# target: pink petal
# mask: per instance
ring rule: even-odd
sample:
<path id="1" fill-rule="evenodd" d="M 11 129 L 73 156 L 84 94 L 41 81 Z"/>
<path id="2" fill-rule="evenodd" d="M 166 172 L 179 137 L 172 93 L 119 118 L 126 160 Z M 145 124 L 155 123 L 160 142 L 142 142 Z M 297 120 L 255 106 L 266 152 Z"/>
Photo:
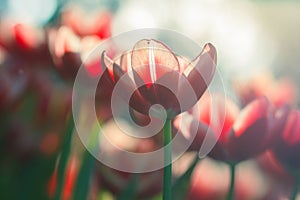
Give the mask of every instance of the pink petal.
<path id="1" fill-rule="evenodd" d="M 239 113 L 239 109 L 237 105 L 230 99 L 220 94 L 210 94 L 212 95 L 206 94 L 208 95 L 204 95 L 197 103 L 196 106 L 198 106 L 199 114 L 197 117 L 199 120 L 205 123 L 210 126 L 210 127 L 214 132 L 218 136 L 220 136 L 219 140 L 224 143 L 225 142 L 227 138 L 227 134 L 232 127 Z M 194 115 L 196 114 L 198 113 L 194 113 Z"/>
<path id="2" fill-rule="evenodd" d="M 37 44 L 38 42 L 37 31 L 32 29 L 31 27 L 23 25 L 24 24 L 17 24 L 12 28 L 14 29 L 15 39 L 17 43 L 20 47 L 25 49 L 28 50 L 35 48 L 38 44 Z"/>
<path id="3" fill-rule="evenodd" d="M 298 110 L 293 110 L 290 114 L 287 120 L 285 128 L 283 133 L 283 137 L 286 143 L 290 145 L 300 144 L 300 111 Z"/>
<path id="4" fill-rule="evenodd" d="M 208 43 L 204 47 L 202 51 L 198 57 L 188 65 L 184 72 L 184 73 L 187 77 L 196 94 L 198 99 L 200 98 L 207 88 L 211 81 L 215 72 L 216 66 L 216 50 L 214 46 L 212 44 Z"/>
<path id="5" fill-rule="evenodd" d="M 268 141 L 269 137 L 268 128 L 268 120 L 269 102 L 266 97 L 262 97 L 255 100 L 246 106 L 242 111 L 234 124 L 232 129 L 228 135 L 228 141 L 226 147 L 229 153 L 232 160 L 238 162 L 249 158 L 257 155 L 265 150 L 268 146 Z"/>
<path id="6" fill-rule="evenodd" d="M 179 64 L 177 58 L 171 50 L 164 44 L 158 41 L 154 40 L 149 40 L 145 39 L 136 43 L 133 49 L 131 56 L 131 64 L 133 71 L 134 69 L 146 84 L 147 84 L 156 82 L 161 76 L 168 72 L 175 71 L 179 71 Z"/>
<path id="7" fill-rule="evenodd" d="M 251 126 L 258 120 L 262 118 L 266 118 L 267 116 L 268 111 L 269 103 L 268 99 L 266 97 L 262 97 L 255 100 L 246 106 L 242 111 L 235 122 L 233 126 L 234 131 L 235 133 L 235 137 L 239 137 L 240 136 Z"/>
<path id="8" fill-rule="evenodd" d="M 248 159 L 261 153 L 269 146 L 265 145 L 267 144 L 266 140 L 267 130 L 268 132 L 267 125 L 267 118 L 260 118 L 257 120 L 242 133 L 239 137 L 234 137 L 236 136 L 234 128 L 233 130 L 232 128 L 229 134 L 228 133 L 229 138 L 227 144 L 226 143 L 226 148 L 230 155 L 231 161 L 239 162 L 240 161 Z"/>
<path id="9" fill-rule="evenodd" d="M 290 108 L 287 104 L 286 106 L 282 106 L 281 108 L 275 110 L 274 113 L 272 113 L 268 120 L 269 130 L 269 141 L 267 141 L 271 144 L 273 144 L 275 140 L 281 137 L 281 135 L 283 132 L 289 116 L 290 112 Z"/>
<path id="10" fill-rule="evenodd" d="M 193 140 L 189 148 L 189 150 L 194 151 L 199 151 L 201 148 L 203 144 L 204 138 L 207 142 L 208 138 L 210 140 L 217 140 L 216 135 L 210 127 L 206 124 L 202 122 L 200 122 L 192 116 L 191 115 L 185 116 L 182 120 L 183 116 L 184 115 L 178 115 L 175 119 L 173 123 L 175 129 L 177 129 L 182 136 L 188 141 Z M 223 145 L 221 142 L 217 141 L 217 142 L 214 146 L 209 154 L 209 156 L 215 159 L 220 160 L 226 161 L 228 157 Z M 193 119 L 189 119 L 190 116 Z M 180 121 L 185 120 L 182 122 Z"/>

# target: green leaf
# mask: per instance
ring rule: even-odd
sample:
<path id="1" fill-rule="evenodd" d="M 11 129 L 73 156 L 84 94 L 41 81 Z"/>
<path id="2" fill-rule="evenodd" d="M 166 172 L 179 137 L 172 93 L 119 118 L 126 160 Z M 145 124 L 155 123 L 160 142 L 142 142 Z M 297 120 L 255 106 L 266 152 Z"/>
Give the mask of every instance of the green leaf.
<path id="1" fill-rule="evenodd" d="M 73 199 L 76 200 L 80 200 L 87 199 L 90 183 L 91 178 L 94 167 L 95 160 L 93 156 L 86 150 L 84 153 L 84 155 L 79 173 L 77 179 L 75 187 Z"/>
<path id="2" fill-rule="evenodd" d="M 80 200 L 87 199 L 90 184 L 95 164 L 96 160 L 93 156 L 89 151 L 90 149 L 94 152 L 98 152 L 99 150 L 99 144 L 98 146 L 100 129 L 99 130 L 98 122 L 95 122 L 92 128 L 91 135 L 89 139 L 88 144 L 89 150 L 85 150 L 82 161 L 80 170 L 77 178 L 74 192 L 73 197 L 74 200 Z"/>
<path id="3" fill-rule="evenodd" d="M 66 133 L 64 142 L 62 148 L 62 150 L 58 166 L 57 177 L 57 182 L 55 194 L 54 199 L 56 200 L 60 200 L 64 184 L 64 177 L 67 164 L 70 153 L 71 145 L 71 141 L 74 130 L 74 121 L 71 113 L 70 117 L 65 133 Z"/>

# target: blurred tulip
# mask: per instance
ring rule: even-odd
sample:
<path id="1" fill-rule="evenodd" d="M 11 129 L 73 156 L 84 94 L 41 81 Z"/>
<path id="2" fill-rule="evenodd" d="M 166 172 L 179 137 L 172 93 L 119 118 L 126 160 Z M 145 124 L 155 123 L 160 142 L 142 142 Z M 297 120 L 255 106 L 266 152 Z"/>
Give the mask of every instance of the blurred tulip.
<path id="1" fill-rule="evenodd" d="M 111 27 L 112 15 L 108 11 L 96 12 L 92 14 L 87 15 L 83 10 L 78 7 L 72 7 L 66 8 L 62 14 L 62 24 L 71 28 L 75 33 L 81 37 L 92 35 L 99 37 L 99 39 L 103 39 L 107 38 L 111 36 Z"/>
<path id="2" fill-rule="evenodd" d="M 49 31 L 49 45 L 50 51 L 54 61 L 56 67 L 65 80 L 69 81 L 73 83 L 76 77 L 78 71 L 81 66 L 85 69 L 84 74 L 85 78 L 81 78 L 81 80 L 84 80 L 83 87 L 90 88 L 90 83 L 96 79 L 101 75 L 101 77 L 98 83 L 98 87 L 95 98 L 97 114 L 100 118 L 100 119 L 105 121 L 107 119 L 111 116 L 111 97 L 113 89 L 114 84 L 111 73 L 108 69 L 103 67 L 104 66 L 98 57 L 89 54 L 92 49 L 101 42 L 99 38 L 92 35 L 81 38 L 74 33 L 71 29 L 65 26 L 61 26 L 58 30 L 53 30 L 55 29 Z"/>
<path id="3" fill-rule="evenodd" d="M 278 130 L 282 130 L 285 115 L 271 112 L 268 100 L 264 97 L 258 98 L 250 103 L 238 113 L 238 108 L 230 99 L 226 98 L 224 103 L 222 98 L 218 95 L 212 96 L 212 97 L 216 103 L 216 107 L 217 115 L 213 115 L 209 110 L 212 106 L 209 100 L 203 100 L 199 101 L 200 112 L 199 116 L 194 116 L 194 120 L 199 120 L 201 124 L 197 127 L 193 127 L 197 132 L 196 137 L 192 144 L 191 149 L 194 150 L 199 150 L 206 134 L 208 134 L 212 137 L 218 138 L 217 143 L 209 154 L 213 158 L 231 163 L 239 162 L 256 156 L 266 150 L 271 144 L 276 134 L 278 134 Z M 224 118 L 224 121 L 220 120 L 213 120 L 216 119 L 221 119 Z M 175 127 L 180 130 L 179 126 Z"/>
<path id="4" fill-rule="evenodd" d="M 191 150 L 199 150 L 206 136 L 214 138 L 216 144 L 208 155 L 214 159 L 223 161 L 228 163 L 230 167 L 230 186 L 227 195 L 227 199 L 230 200 L 237 198 L 237 193 L 235 185 L 236 173 L 236 165 L 240 162 L 258 155 L 262 153 L 271 146 L 275 138 L 283 128 L 286 115 L 289 112 L 286 106 L 279 111 L 273 113 L 266 97 L 260 97 L 250 103 L 237 115 L 237 110 L 235 104 L 228 99 L 227 99 L 217 95 L 212 96 L 212 101 L 217 103 L 209 106 L 210 101 L 206 101 L 206 105 L 199 105 L 201 113 L 195 116 L 194 111 L 190 111 L 195 117 L 193 123 L 198 120 L 200 122 L 198 126 L 191 126 L 190 131 L 196 131 L 197 134 L 191 146 Z M 180 131 L 182 127 L 175 124 L 175 127 Z M 204 106 L 204 113 L 201 112 L 201 106 Z M 207 111 L 214 105 L 214 109 Z M 199 103 L 203 103 L 200 100 Z"/>
<path id="5" fill-rule="evenodd" d="M 0 21 L 0 45 L 7 50 L 10 55 L 16 56 L 25 60 L 28 62 L 35 62 L 39 63 L 47 61 L 48 62 L 50 61 L 49 56 L 46 40 L 46 36 L 44 30 L 32 26 L 27 24 L 19 23 L 14 22 L 7 19 Z"/>
<path id="6" fill-rule="evenodd" d="M 76 75 L 77 71 L 81 64 L 80 51 L 80 38 L 73 33 L 72 30 L 66 27 L 61 27 L 57 30 L 50 30 L 48 35 L 49 41 L 48 40 L 49 45 L 49 49 L 52 56 L 55 64 L 58 69 L 62 74 L 64 77 L 69 78 L 74 78 Z"/>
<path id="7" fill-rule="evenodd" d="M 279 159 L 282 164 L 290 170 L 296 170 L 296 171 L 300 169 L 300 162 L 299 158 L 300 146 L 300 136 L 299 132 L 300 128 L 300 111 L 298 110 L 292 110 L 290 113 L 284 126 L 284 129 L 281 134 L 277 137 L 275 141 L 275 145 L 273 147 L 273 151 L 275 155 L 275 157 Z"/>
<path id="8" fill-rule="evenodd" d="M 105 67 L 113 71 L 113 78 L 115 82 L 118 82 L 122 76 L 127 72 L 130 78 L 122 81 L 122 85 L 125 91 L 132 90 L 134 91 L 129 103 L 132 108 L 143 114 L 148 115 L 149 110 L 152 105 L 157 104 L 162 105 L 166 110 L 169 118 L 172 118 L 176 115 L 193 106 L 196 102 L 196 100 L 186 99 L 186 108 L 180 108 L 178 97 L 182 97 L 184 96 L 188 86 L 191 86 L 196 97 L 198 100 L 200 98 L 207 88 L 213 77 L 216 65 L 216 48 L 211 44 L 206 44 L 199 56 L 193 61 L 191 63 L 185 62 L 183 58 L 177 56 L 164 44 L 155 40 L 148 40 L 144 39 L 136 43 L 134 47 L 130 52 L 126 52 L 121 56 L 121 60 L 112 60 L 104 53 Z M 166 83 L 167 85 L 163 87 L 162 83 Z"/>
<path id="9" fill-rule="evenodd" d="M 58 70 L 62 75 L 65 79 L 73 81 L 75 79 L 78 70 L 81 65 L 85 68 L 87 72 L 90 77 L 86 78 L 92 78 L 96 77 L 100 75 L 103 69 L 101 66 L 100 60 L 89 56 L 90 51 L 98 45 L 101 41 L 99 38 L 93 35 L 85 36 L 81 38 L 77 35 L 69 28 L 65 26 L 61 26 L 58 30 L 49 30 L 49 48 L 55 64 Z M 83 64 L 83 59 L 85 61 Z"/>
<path id="10" fill-rule="evenodd" d="M 234 161 L 239 161 L 247 159 L 255 156 L 263 152 L 268 148 L 273 137 L 272 128 L 274 122 L 269 119 L 269 103 L 265 96 L 249 103 L 240 113 L 233 125 L 231 130 L 228 134 L 228 142 L 226 145 L 231 158 L 232 157 Z"/>
<path id="11" fill-rule="evenodd" d="M 212 94 L 212 97 L 206 92 L 196 105 L 197 106 L 189 111 L 193 116 L 198 115 L 199 121 L 205 123 L 211 129 L 216 133 L 221 132 L 218 140 L 225 142 L 228 139 L 226 139 L 228 131 L 230 131 L 240 112 L 240 109 L 236 103 L 231 100 L 231 99 L 220 94 Z M 199 111 L 199 113 L 196 112 Z"/>
<path id="12" fill-rule="evenodd" d="M 293 176 L 294 182 L 293 187 L 293 191 L 291 192 L 290 199 L 295 200 L 298 196 L 300 184 L 300 169 L 299 171 L 300 164 L 299 160 L 300 142 L 300 136 L 299 132 L 300 126 L 300 110 L 292 110 L 289 114 L 283 130 L 280 135 L 276 138 L 275 143 L 272 150 L 275 156 L 285 168 L 289 174 Z"/>
<path id="13" fill-rule="evenodd" d="M 17 50 L 13 48 L 18 48 L 21 50 L 25 50 L 29 51 L 36 48 L 39 44 L 40 43 L 42 38 L 40 37 L 42 36 L 39 32 L 39 31 L 29 26 L 23 24 L 10 22 L 8 21 L 2 21 L 0 25 L 2 30 L 0 33 L 0 44 L 4 47 L 9 50 Z"/>
<path id="14" fill-rule="evenodd" d="M 285 136 L 282 135 L 287 128 L 287 124 L 290 119 L 291 111 L 286 105 L 280 109 L 276 113 L 278 116 L 282 116 L 283 120 L 280 122 L 278 127 L 275 127 L 276 133 L 274 138 L 272 142 L 271 149 L 261 156 L 258 161 L 261 166 L 262 170 L 270 176 L 274 181 L 272 181 L 272 186 L 270 190 L 268 195 L 269 199 L 275 196 L 287 196 L 292 185 L 293 176 L 291 176 L 289 169 L 291 169 L 290 167 L 284 168 L 288 166 L 285 161 L 279 161 L 279 158 L 286 159 L 290 156 L 290 153 L 296 153 L 285 145 L 283 141 Z M 281 154 L 280 151 L 286 151 L 286 149 L 289 149 L 289 152 L 285 152 L 285 154 Z M 277 152 L 276 154 L 274 148 Z M 276 156 L 277 154 L 281 156 Z"/>
<path id="15" fill-rule="evenodd" d="M 243 105 L 247 104 L 256 98 L 263 96 L 267 96 L 271 103 L 276 107 L 280 107 L 286 104 L 295 104 L 297 99 L 297 87 L 293 81 L 285 77 L 283 77 L 277 80 L 273 77 L 272 72 L 266 71 L 247 80 L 235 81 L 234 87 Z"/>

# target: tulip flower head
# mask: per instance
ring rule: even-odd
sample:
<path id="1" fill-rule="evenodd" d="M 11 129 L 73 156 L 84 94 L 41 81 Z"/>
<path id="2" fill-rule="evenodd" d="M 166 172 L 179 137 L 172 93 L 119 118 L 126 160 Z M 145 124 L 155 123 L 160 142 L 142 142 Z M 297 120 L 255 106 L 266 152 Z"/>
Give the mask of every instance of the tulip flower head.
<path id="1" fill-rule="evenodd" d="M 168 118 L 172 118 L 178 114 L 192 107 L 199 99 L 206 90 L 214 75 L 216 64 L 216 48 L 211 44 L 206 44 L 200 55 L 191 62 L 187 62 L 185 58 L 178 56 L 166 45 L 159 41 L 151 39 L 144 39 L 137 42 L 131 51 L 123 53 L 119 59 L 111 60 L 103 51 L 103 62 L 106 68 L 110 70 L 112 74 L 112 78 L 116 84 L 121 84 L 124 91 L 132 90 L 134 91 L 129 101 L 129 105 L 134 109 L 143 114 L 147 115 L 152 105 L 159 104 L 165 108 Z M 189 87 L 195 98 L 188 97 L 189 92 Z M 121 78 L 126 74 L 128 78 Z M 184 106 L 181 102 L 185 101 Z"/>
<path id="2" fill-rule="evenodd" d="M 264 96 L 255 100 L 250 103 L 240 111 L 236 105 L 231 100 L 227 98 L 225 104 L 219 103 L 216 104 L 220 113 L 218 113 L 217 117 L 224 116 L 224 123 L 216 123 L 208 120 L 217 116 L 211 116 L 211 112 L 209 112 L 210 106 L 206 104 L 200 106 L 200 116 L 194 117 L 194 120 L 198 120 L 200 122 L 197 130 L 196 140 L 192 142 L 191 150 L 199 150 L 206 133 L 213 137 L 217 137 L 218 141 L 210 153 L 209 156 L 215 159 L 225 161 L 225 162 L 236 163 L 253 157 L 261 153 L 269 147 L 274 137 L 282 127 L 286 111 L 279 115 L 270 111 L 269 101 Z M 221 99 L 217 95 L 212 97 Z M 180 126 L 176 128 L 180 130 Z M 225 107 L 220 107 L 225 105 Z"/>

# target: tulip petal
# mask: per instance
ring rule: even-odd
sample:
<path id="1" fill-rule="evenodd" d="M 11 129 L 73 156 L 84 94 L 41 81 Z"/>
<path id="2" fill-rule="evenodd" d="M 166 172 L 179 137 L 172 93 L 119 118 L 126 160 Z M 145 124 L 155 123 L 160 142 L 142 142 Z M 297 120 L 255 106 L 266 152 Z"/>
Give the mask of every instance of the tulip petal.
<path id="1" fill-rule="evenodd" d="M 133 71 L 131 72 L 134 73 L 136 78 L 136 82 L 134 82 L 131 78 L 129 73 L 125 74 L 125 72 L 119 65 L 114 62 L 106 55 L 105 51 L 104 51 L 101 56 L 101 62 L 104 69 L 107 68 L 107 70 L 111 71 L 112 69 L 114 83 L 120 82 L 119 85 L 119 91 L 117 95 L 125 100 L 128 93 L 132 91 L 133 92 L 128 103 L 133 108 L 142 113 L 147 115 L 150 107 L 151 106 L 147 99 L 144 97 L 150 96 L 148 90 L 144 91 L 140 88 L 137 87 L 138 84 L 142 84 L 142 81 L 136 73 L 137 72 Z M 122 57 L 121 59 L 120 63 L 121 61 L 122 63 Z M 124 76 L 122 79 L 120 77 Z M 107 79 L 107 76 L 104 77 Z"/>
<path id="2" fill-rule="evenodd" d="M 155 83 L 157 79 L 158 79 L 167 72 L 175 71 L 179 71 L 179 64 L 177 58 L 171 50 L 164 44 L 156 40 L 152 40 L 144 39 L 137 42 L 133 49 L 131 56 L 131 67 L 137 72 L 146 85 L 147 84 Z"/>
<path id="3" fill-rule="evenodd" d="M 247 159 L 260 153 L 266 149 L 268 134 L 268 120 L 269 102 L 266 97 L 262 97 L 255 100 L 245 107 L 240 114 L 235 122 L 231 131 L 228 135 L 228 143 L 226 144 L 229 153 L 233 161 L 239 161 Z"/>
<path id="4" fill-rule="evenodd" d="M 233 126 L 233 128 L 235 132 L 235 137 L 239 137 L 240 136 L 251 126 L 258 120 L 262 118 L 267 118 L 268 110 L 269 106 L 269 102 L 267 98 L 266 97 L 262 97 L 253 101 L 245 107 L 239 115 Z"/>
<path id="5" fill-rule="evenodd" d="M 300 128 L 300 111 L 295 110 L 291 112 L 288 119 L 287 120 L 285 128 L 283 134 L 283 138 L 286 142 L 287 144 L 292 145 L 299 143 L 300 143 L 300 136 L 299 132 Z"/>
<path id="6" fill-rule="evenodd" d="M 209 140 L 213 141 L 217 141 L 215 145 L 214 145 L 209 153 L 209 156 L 213 158 L 218 160 L 222 160 L 226 161 L 228 156 L 227 155 L 222 144 L 218 141 L 217 140 L 216 135 L 210 127 L 206 124 L 193 118 L 192 116 L 188 114 L 189 115 L 183 116 L 185 115 L 178 115 L 173 122 L 174 128 L 177 132 L 178 129 L 178 134 L 182 135 L 184 139 L 191 142 L 191 144 L 188 150 L 193 151 L 201 151 L 201 149 L 206 145 L 202 142 L 206 142 Z M 191 117 L 192 119 L 189 118 Z"/>
<path id="7" fill-rule="evenodd" d="M 18 45 L 27 50 L 29 50 L 35 48 L 37 45 L 37 31 L 30 27 L 23 24 L 17 24 L 12 28 L 14 29 L 15 39 Z"/>
<path id="8" fill-rule="evenodd" d="M 183 75 L 181 75 L 177 72 L 176 71 L 172 71 L 167 73 L 160 78 L 157 82 L 158 83 L 154 85 L 156 89 L 158 102 L 165 108 L 170 115 L 176 115 L 186 110 L 180 106 L 185 106 L 183 105 L 182 104 L 183 98 L 179 96 L 178 91 L 179 78 Z"/>
<path id="9" fill-rule="evenodd" d="M 298 110 L 294 110 L 289 113 L 288 119 L 286 121 L 285 127 L 283 132 L 279 136 L 275 142 L 273 149 L 274 154 L 288 170 L 298 170 L 300 166 L 299 154 L 300 148 L 300 136 L 299 132 L 300 128 L 300 111 Z"/>
<path id="10" fill-rule="evenodd" d="M 107 56 L 105 51 L 103 51 L 101 55 L 101 63 L 102 71 L 105 71 L 107 68 L 111 73 L 113 70 L 113 66 L 114 62 Z"/>
<path id="11" fill-rule="evenodd" d="M 215 72 L 216 66 L 216 61 L 217 57 L 216 54 L 216 50 L 214 46 L 209 43 L 204 46 L 204 47 L 202 51 L 199 56 L 190 63 L 184 71 L 184 73 L 189 81 L 189 82 L 193 88 L 198 99 L 201 97 L 207 88 L 212 79 Z"/>
<path id="12" fill-rule="evenodd" d="M 210 127 L 219 137 L 220 142 L 225 143 L 227 139 L 227 135 L 229 131 L 232 127 L 239 113 L 239 109 L 237 105 L 229 98 L 223 95 L 219 94 L 210 94 L 212 95 L 207 94 L 202 97 L 197 103 L 196 105 L 198 109 L 193 109 L 193 114 L 196 115 L 199 120 L 205 123 L 210 126 Z M 194 112 L 197 110 L 200 112 L 198 113 Z"/>
<path id="13" fill-rule="evenodd" d="M 55 41 L 54 48 L 54 52 L 55 56 L 60 57 L 66 52 L 79 52 L 80 48 L 80 39 L 76 36 L 72 30 L 66 27 L 62 27 L 58 30 L 57 34 L 57 38 Z"/>
<path id="14" fill-rule="evenodd" d="M 269 141 L 268 139 L 269 144 L 273 144 L 274 143 L 276 139 L 280 138 L 280 136 L 284 130 L 289 115 L 291 111 L 289 106 L 287 105 L 285 105 L 275 111 L 271 116 L 268 121 L 270 122 L 269 125 Z"/>

